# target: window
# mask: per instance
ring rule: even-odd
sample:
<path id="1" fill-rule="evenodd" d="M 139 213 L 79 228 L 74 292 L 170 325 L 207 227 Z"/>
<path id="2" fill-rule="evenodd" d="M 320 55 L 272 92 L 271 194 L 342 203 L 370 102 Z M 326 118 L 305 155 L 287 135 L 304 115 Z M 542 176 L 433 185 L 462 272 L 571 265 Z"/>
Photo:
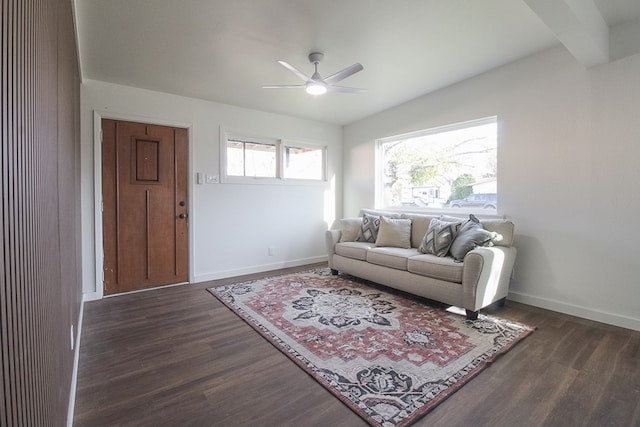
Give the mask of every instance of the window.
<path id="1" fill-rule="evenodd" d="M 228 176 L 257 177 L 270 177 L 274 178 L 276 175 L 276 143 L 264 143 L 260 142 L 244 141 L 237 139 L 227 139 L 226 171 Z"/>
<path id="2" fill-rule="evenodd" d="M 290 179 L 323 180 L 324 162 L 324 150 L 319 148 L 285 145 L 284 150 L 283 175 L 285 179 Z"/>
<path id="3" fill-rule="evenodd" d="M 302 142 L 292 142 L 269 138 L 242 136 L 221 131 L 221 183 L 254 183 L 269 184 L 280 183 L 293 184 L 324 183 L 326 174 L 326 147 Z"/>
<path id="4" fill-rule="evenodd" d="M 478 120 L 383 139 L 378 141 L 376 177 L 376 206 L 380 208 L 390 208 L 404 206 L 410 206 L 436 210 L 451 210 L 464 208 L 465 213 L 495 213 L 497 206 L 497 117 Z"/>

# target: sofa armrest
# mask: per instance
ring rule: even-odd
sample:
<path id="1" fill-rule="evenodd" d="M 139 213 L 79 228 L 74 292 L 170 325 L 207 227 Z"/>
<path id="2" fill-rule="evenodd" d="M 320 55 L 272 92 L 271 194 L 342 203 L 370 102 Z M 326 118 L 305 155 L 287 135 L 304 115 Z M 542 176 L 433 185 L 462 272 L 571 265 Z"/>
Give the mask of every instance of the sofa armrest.
<path id="1" fill-rule="evenodd" d="M 341 230 L 337 229 L 330 229 L 325 232 L 325 244 L 328 255 L 328 259 L 329 267 L 333 270 L 333 256 L 335 253 L 335 245 L 339 242 L 341 235 Z"/>
<path id="2" fill-rule="evenodd" d="M 464 308 L 472 311 L 476 311 L 506 297 L 508 293 L 509 284 L 517 252 L 516 247 L 493 246 L 495 247 L 479 247 L 469 252 L 464 258 L 463 277 L 462 283 Z"/>

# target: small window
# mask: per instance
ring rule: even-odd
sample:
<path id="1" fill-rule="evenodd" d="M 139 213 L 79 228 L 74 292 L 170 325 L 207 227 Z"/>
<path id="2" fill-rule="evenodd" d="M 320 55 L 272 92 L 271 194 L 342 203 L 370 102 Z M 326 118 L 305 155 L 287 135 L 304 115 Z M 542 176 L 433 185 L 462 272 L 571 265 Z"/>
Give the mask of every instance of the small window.
<path id="1" fill-rule="evenodd" d="M 221 183 L 230 183 L 275 184 L 281 183 L 295 185 L 303 185 L 311 183 L 326 183 L 326 147 L 302 142 L 292 142 L 266 138 L 246 136 L 239 133 L 230 134 L 221 130 Z"/>
<path id="2" fill-rule="evenodd" d="M 380 208 L 409 207 L 424 208 L 430 210 L 452 210 L 464 208 L 465 213 L 495 213 L 497 206 L 497 117 L 482 119 L 378 140 L 376 176 L 376 206 Z"/>
<path id="3" fill-rule="evenodd" d="M 283 162 L 283 178 L 288 179 L 315 180 L 324 180 L 324 149 L 318 148 L 288 145 L 284 145 L 283 153 L 284 157 Z"/>
<path id="4" fill-rule="evenodd" d="M 265 143 L 249 141 L 245 141 L 237 139 L 227 139 L 227 159 L 226 170 L 228 176 L 253 177 L 276 177 L 276 143 Z"/>

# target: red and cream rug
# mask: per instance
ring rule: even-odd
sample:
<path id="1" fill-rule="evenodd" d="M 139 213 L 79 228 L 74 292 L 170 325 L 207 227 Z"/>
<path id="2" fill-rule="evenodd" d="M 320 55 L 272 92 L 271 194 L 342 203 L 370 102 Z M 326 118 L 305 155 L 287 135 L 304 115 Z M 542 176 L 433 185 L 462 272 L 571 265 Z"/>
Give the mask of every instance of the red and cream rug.
<path id="1" fill-rule="evenodd" d="M 465 317 L 447 312 L 442 306 L 430 305 L 424 301 L 381 290 L 355 278 L 331 275 L 329 269 L 317 269 L 304 272 L 225 286 L 210 288 L 209 291 L 371 425 L 390 427 L 407 426 L 460 388 L 497 357 L 533 331 L 532 327 L 481 314 L 476 321 L 467 321 Z"/>

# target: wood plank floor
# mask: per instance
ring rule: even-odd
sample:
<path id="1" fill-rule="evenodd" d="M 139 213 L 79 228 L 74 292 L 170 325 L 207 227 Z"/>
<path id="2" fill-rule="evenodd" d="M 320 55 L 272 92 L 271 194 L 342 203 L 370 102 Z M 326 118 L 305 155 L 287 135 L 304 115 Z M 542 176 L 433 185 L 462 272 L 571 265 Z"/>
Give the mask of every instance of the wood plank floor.
<path id="1" fill-rule="evenodd" d="M 303 267 L 206 283 L 173 287 L 119 296 L 85 304 L 74 421 L 75 426 L 365 426 L 365 422 L 206 291 L 207 287 L 296 271 Z M 415 424 L 424 426 L 640 426 L 640 332 L 615 327 L 508 301 L 505 307 L 490 308 L 487 312 L 535 326 L 537 330 Z"/>

